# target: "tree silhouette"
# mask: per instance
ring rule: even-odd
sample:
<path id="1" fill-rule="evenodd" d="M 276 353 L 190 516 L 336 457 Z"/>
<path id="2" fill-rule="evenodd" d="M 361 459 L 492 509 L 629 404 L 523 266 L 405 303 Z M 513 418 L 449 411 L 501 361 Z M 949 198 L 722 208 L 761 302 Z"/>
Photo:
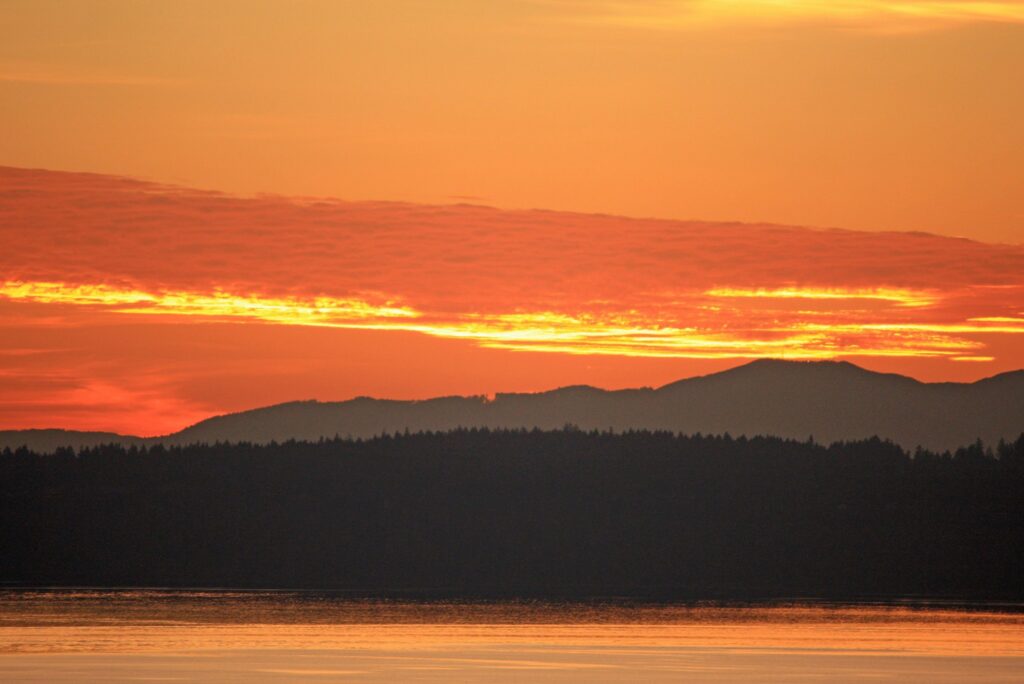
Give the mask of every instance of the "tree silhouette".
<path id="1" fill-rule="evenodd" d="M 8 584 L 293 587 L 336 590 L 368 595 L 578 597 L 609 595 L 676 599 L 816 596 L 837 598 L 914 595 L 1024 599 L 1024 436 L 991 449 L 979 442 L 946 454 L 917 449 L 912 455 L 879 438 L 827 446 L 807 441 L 634 431 L 618 434 L 567 427 L 555 432 L 466 430 L 388 435 L 366 440 L 329 439 L 258 446 L 244 443 L 169 447 L 104 446 L 43 456 L 24 449 L 0 451 L 0 581 Z"/>

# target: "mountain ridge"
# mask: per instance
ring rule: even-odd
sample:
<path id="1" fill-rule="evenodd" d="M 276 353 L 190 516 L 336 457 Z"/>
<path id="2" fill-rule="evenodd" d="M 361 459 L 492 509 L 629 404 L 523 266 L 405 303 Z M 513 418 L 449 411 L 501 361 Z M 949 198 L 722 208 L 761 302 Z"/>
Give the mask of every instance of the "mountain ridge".
<path id="1" fill-rule="evenodd" d="M 384 433 L 449 430 L 462 427 L 555 429 L 570 424 L 586 429 L 644 429 L 691 433 L 776 436 L 804 439 L 812 435 L 823 443 L 877 436 L 892 440 L 906 448 L 954 449 L 980 438 L 990 443 L 1015 438 L 1024 431 L 1024 370 L 1009 371 L 970 383 L 943 382 L 927 383 L 900 374 L 870 371 L 847 361 L 800 361 L 762 358 L 721 372 L 681 379 L 658 387 L 606 390 L 586 385 L 573 385 L 535 393 L 498 393 L 493 396 L 446 396 L 417 400 L 397 400 L 361 396 L 343 401 L 296 400 L 208 418 L 173 434 L 149 438 L 114 433 L 55 430 L 0 431 L 0 448 L 25 446 L 47 452 L 59 446 L 92 446 L 104 442 L 181 445 L 208 442 L 262 442 L 342 437 L 368 437 Z"/>

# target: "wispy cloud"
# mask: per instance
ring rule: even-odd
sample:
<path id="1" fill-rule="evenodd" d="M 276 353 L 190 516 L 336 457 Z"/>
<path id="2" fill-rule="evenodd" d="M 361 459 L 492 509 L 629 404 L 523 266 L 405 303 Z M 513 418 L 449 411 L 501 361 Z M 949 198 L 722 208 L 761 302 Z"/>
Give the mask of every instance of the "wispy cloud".
<path id="1" fill-rule="evenodd" d="M 723 25 L 789 25 L 810 24 L 892 31 L 938 28 L 968 23 L 1024 23 L 1024 4 L 1018 0 L 597 0 L 565 1 L 553 0 L 544 4 L 566 16 L 585 21 L 660 29 L 712 27 Z"/>

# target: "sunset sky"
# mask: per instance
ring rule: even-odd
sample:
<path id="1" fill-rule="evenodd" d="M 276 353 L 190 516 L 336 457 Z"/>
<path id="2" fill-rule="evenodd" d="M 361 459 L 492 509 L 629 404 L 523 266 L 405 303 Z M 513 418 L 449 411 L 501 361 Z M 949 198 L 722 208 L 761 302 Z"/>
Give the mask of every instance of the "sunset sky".
<path id="1" fill-rule="evenodd" d="M 761 358 L 840 359 L 929 381 L 970 381 L 1024 365 L 1024 2 L 957 0 L 494 0 L 334 2 L 8 2 L 0 10 L 0 429 L 53 427 L 161 434 L 215 414 L 296 399 L 340 400 L 362 395 L 402 398 L 540 390 L 579 382 L 608 388 L 657 385 Z"/>

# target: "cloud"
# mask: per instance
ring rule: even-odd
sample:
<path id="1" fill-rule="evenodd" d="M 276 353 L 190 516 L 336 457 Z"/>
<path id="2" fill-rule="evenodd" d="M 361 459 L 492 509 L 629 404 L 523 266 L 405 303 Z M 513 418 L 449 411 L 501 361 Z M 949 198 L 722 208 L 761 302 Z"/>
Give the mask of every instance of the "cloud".
<path id="1" fill-rule="evenodd" d="M 871 233 L 776 226 L 665 221 L 541 211 L 503 211 L 481 206 L 436 206 L 264 196 L 245 198 L 106 176 L 6 169 L 0 207 L 6 251 L 0 256 L 0 296 L 8 299 L 90 307 L 114 313 L 253 320 L 281 324 L 406 331 L 465 340 L 500 349 L 646 356 L 831 358 L 840 355 L 959 355 L 982 345 L 974 336 L 1018 333 L 1024 324 L 978 320 L 1016 315 L 1024 293 L 1024 248 L 915 233 Z"/>
<path id="2" fill-rule="evenodd" d="M 1024 4 L 1016 0 L 639 0 L 585 0 L 577 2 L 543 2 L 551 10 L 581 21 L 659 29 L 701 28 L 728 25 L 766 26 L 789 25 L 817 25 L 861 28 L 885 31 L 896 31 L 935 28 L 971 23 L 1024 23 Z"/>
<path id="3" fill-rule="evenodd" d="M 678 379 L 683 369 L 709 371 L 753 357 L 849 358 L 901 373 L 913 369 L 946 379 L 1024 366 L 1024 247 L 915 233 L 822 230 L 774 225 L 670 221 L 544 211 L 507 211 L 472 205 L 441 206 L 269 196 L 241 197 L 103 175 L 0 168 L 0 327 L 8 352 L 0 355 L 0 403 L 9 427 L 58 425 L 155 433 L 179 427 L 210 413 L 302 397 L 341 397 L 372 392 L 409 397 L 451 392 L 527 389 L 605 378 L 620 386 Z"/>

